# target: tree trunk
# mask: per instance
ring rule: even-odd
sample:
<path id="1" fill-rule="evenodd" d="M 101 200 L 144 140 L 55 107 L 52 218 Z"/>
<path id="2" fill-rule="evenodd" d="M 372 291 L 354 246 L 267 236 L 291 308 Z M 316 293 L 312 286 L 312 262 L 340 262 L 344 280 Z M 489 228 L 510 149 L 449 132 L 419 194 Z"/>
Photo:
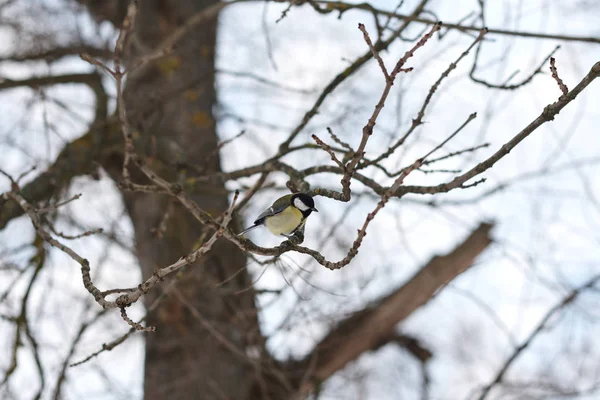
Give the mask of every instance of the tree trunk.
<path id="1" fill-rule="evenodd" d="M 207 256 L 178 277 L 175 288 L 149 317 L 148 324 L 157 326 L 157 332 L 146 334 L 145 385 L 145 399 L 246 399 L 255 378 L 245 353 L 249 345 L 262 347 L 252 289 L 237 293 L 252 286 L 245 267 L 245 256 L 231 243 L 220 239 Z M 128 75 L 125 95 L 128 117 L 135 131 L 136 151 L 147 159 L 153 169 L 162 177 L 171 181 L 178 181 L 195 174 L 187 166 L 203 165 L 207 174 L 221 171 L 217 150 L 218 140 L 211 111 L 216 99 L 214 63 L 217 21 L 213 19 L 187 32 L 169 55 Z M 124 200 L 135 230 L 136 248 L 144 279 L 148 278 L 156 268 L 172 263 L 192 250 L 208 232 L 181 207 L 164 196 L 156 194 L 124 193 Z M 216 2 L 209 0 L 141 0 L 130 45 L 132 49 L 127 62 L 130 66 L 141 56 L 154 49 L 189 17 Z M 202 194 L 190 194 L 200 207 L 215 216 L 224 211 L 228 204 L 228 195 L 223 185 L 200 188 Z M 163 238 L 155 232 L 168 209 L 169 213 Z M 121 157 L 109 168 L 116 179 L 120 175 Z M 146 306 L 151 305 L 161 292 L 153 291 L 146 296 Z M 142 177 L 131 168 L 133 181 L 145 182 Z M 170 285 L 166 282 L 160 287 L 165 291 Z"/>

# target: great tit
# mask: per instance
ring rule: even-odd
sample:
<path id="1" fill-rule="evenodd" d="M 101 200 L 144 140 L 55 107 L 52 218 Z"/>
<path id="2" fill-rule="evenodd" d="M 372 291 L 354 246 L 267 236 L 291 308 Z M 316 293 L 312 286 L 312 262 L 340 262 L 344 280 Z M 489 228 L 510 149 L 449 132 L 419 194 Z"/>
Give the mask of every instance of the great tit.
<path id="1" fill-rule="evenodd" d="M 282 197 L 275 201 L 272 206 L 259 215 L 257 219 L 254 221 L 254 225 L 242 231 L 237 235 L 242 235 L 262 225 L 266 226 L 273 235 L 289 237 L 304 226 L 307 218 L 313 211 L 318 212 L 315 207 L 313 198 L 309 195 L 304 193 L 294 193 Z"/>

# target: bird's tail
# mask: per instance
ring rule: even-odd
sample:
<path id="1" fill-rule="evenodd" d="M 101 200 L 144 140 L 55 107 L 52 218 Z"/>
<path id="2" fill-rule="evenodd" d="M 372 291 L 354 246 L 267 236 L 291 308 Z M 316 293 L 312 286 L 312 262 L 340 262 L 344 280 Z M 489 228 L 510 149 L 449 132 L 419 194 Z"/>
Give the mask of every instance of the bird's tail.
<path id="1" fill-rule="evenodd" d="M 239 236 L 241 236 L 254 229 L 260 226 L 261 225 L 253 225 L 237 234 Z"/>

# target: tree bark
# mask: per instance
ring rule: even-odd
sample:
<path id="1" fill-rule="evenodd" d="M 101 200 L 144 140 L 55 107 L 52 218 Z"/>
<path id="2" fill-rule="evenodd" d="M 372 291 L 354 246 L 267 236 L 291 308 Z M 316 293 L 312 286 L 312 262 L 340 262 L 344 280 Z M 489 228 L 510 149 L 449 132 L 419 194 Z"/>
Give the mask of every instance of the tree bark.
<path id="1" fill-rule="evenodd" d="M 146 334 L 146 349 L 144 390 L 146 399 L 246 399 L 256 376 L 245 354 L 250 345 L 260 350 L 263 345 L 259 330 L 253 290 L 240 291 L 251 287 L 251 281 L 245 267 L 245 257 L 237 247 L 220 239 L 204 259 L 189 267 L 176 284 L 177 295 L 170 294 L 149 318 L 147 323 L 158 327 L 157 332 Z M 136 151 L 145 157 L 159 175 L 171 181 L 177 181 L 193 174 L 181 165 L 205 165 L 208 174 L 220 171 L 220 162 L 216 151 L 218 142 L 212 110 L 216 98 L 214 64 L 217 21 L 213 20 L 187 32 L 170 54 L 129 75 L 125 95 L 128 117 L 135 131 Z M 124 192 L 123 197 L 135 230 L 136 249 L 145 280 L 159 267 L 170 264 L 193 249 L 207 232 L 181 207 L 162 195 Z M 148 0 L 140 2 L 131 43 L 128 64 L 133 65 L 137 59 L 155 48 L 188 18 L 215 2 L 210 0 Z M 202 195 L 190 194 L 202 209 L 216 216 L 228 207 L 228 195 L 223 185 L 202 189 Z M 107 166 L 114 179 L 121 179 L 122 157 L 117 157 Z M 162 238 L 154 232 L 170 207 L 166 230 Z M 150 305 L 161 294 L 158 290 L 146 295 L 146 304 Z M 132 169 L 132 180 L 139 182 L 145 180 Z M 165 288 L 170 285 L 166 282 L 160 287 Z"/>

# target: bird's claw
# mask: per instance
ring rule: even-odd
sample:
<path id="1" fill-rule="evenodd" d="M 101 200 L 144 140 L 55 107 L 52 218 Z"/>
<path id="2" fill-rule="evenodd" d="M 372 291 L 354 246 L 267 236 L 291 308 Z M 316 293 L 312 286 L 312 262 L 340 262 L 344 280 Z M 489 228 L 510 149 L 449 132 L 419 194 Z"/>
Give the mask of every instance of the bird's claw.
<path id="1" fill-rule="evenodd" d="M 293 245 L 297 245 L 303 243 L 304 239 L 304 234 L 303 230 L 299 230 L 290 235 L 283 235 L 289 240 L 285 241 L 288 242 Z"/>

